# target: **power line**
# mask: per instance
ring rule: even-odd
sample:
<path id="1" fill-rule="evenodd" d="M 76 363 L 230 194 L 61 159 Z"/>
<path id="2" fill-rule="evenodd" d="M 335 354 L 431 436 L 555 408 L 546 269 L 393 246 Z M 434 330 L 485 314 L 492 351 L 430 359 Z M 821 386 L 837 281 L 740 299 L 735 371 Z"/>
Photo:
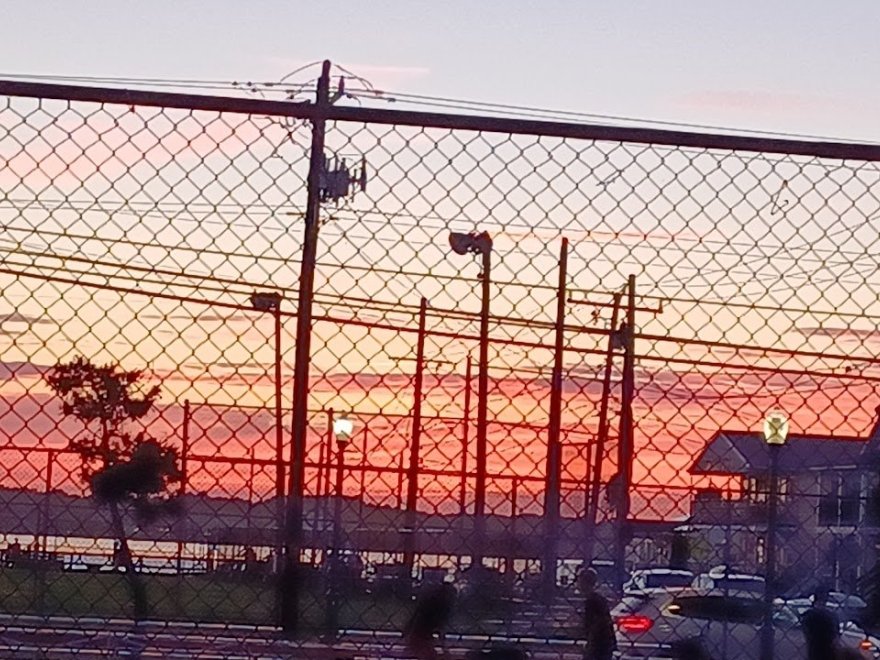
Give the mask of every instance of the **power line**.
<path id="1" fill-rule="evenodd" d="M 558 119 L 565 117 L 572 119 L 614 121 L 629 124 L 650 125 L 718 131 L 728 133 L 748 134 L 783 137 L 810 140 L 832 141 L 859 144 L 878 144 L 877 142 L 836 138 L 819 135 L 732 127 L 679 121 L 657 120 L 621 115 L 549 109 L 533 106 L 499 103 L 389 91 L 379 91 L 372 89 L 348 88 L 347 92 L 378 101 L 394 102 L 399 101 L 416 105 L 423 105 L 453 109 L 480 109 L 509 116 L 522 116 L 535 118 Z"/>
<path id="2" fill-rule="evenodd" d="M 880 378 L 859 374 L 819 372 L 778 367 L 766 367 L 758 365 L 746 365 L 705 360 L 696 360 L 643 354 L 636 357 L 642 360 L 697 366 L 707 366 L 719 369 L 732 369 L 847 380 L 858 380 L 866 382 L 880 382 Z M 0 273 L 13 276 L 35 278 L 43 281 L 90 287 L 123 294 L 140 295 L 156 298 L 248 311 L 254 311 L 250 306 L 201 299 L 100 284 L 83 282 L 78 280 L 19 272 L 0 267 Z M 417 333 L 418 329 L 361 321 L 356 319 L 327 316 L 315 316 L 315 320 L 393 331 L 397 333 Z M 532 348 L 553 349 L 552 345 L 538 342 L 509 339 L 491 338 L 492 344 L 517 346 Z M 454 332 L 428 330 L 427 335 L 472 341 L 478 341 L 477 336 Z M 579 347 L 567 347 L 566 352 L 604 356 L 606 352 L 604 349 L 590 349 Z M 851 360 L 851 356 L 836 356 L 832 359 Z M 291 312 L 280 312 L 284 317 L 295 317 Z M 865 357 L 863 361 L 877 361 Z M 755 347 L 744 347 L 751 351 Z"/>
<path id="3" fill-rule="evenodd" d="M 270 289 L 292 293 L 292 289 L 269 285 L 260 285 L 240 279 L 233 279 L 148 267 L 120 264 L 81 257 L 40 253 L 32 251 L 2 250 L 12 254 L 22 253 L 30 256 L 51 258 L 94 266 L 107 266 L 123 270 L 229 284 L 248 287 L 251 291 L 242 291 L 229 288 L 209 287 L 203 284 L 184 284 L 147 279 L 119 273 L 109 274 L 81 271 L 70 271 L 64 267 L 44 266 L 36 264 L 24 264 L 9 260 L 3 260 L 10 266 L 48 268 L 56 271 L 73 272 L 79 275 L 103 277 L 108 280 L 117 279 L 157 285 L 167 288 L 184 287 L 246 298 L 255 291 Z M 638 334 L 637 338 L 642 340 L 729 349 L 739 351 L 751 351 L 795 357 L 807 357 L 843 361 L 865 362 L 871 364 L 880 364 L 880 359 L 860 356 L 759 346 L 648 334 Z M 327 304 L 352 308 L 351 303 L 360 303 L 374 307 L 386 307 L 382 313 L 416 313 L 418 306 L 397 301 L 384 301 L 368 298 L 322 293 L 318 293 L 316 297 L 331 297 L 339 300 Z M 532 329 L 550 330 L 555 327 L 553 322 L 507 316 L 494 315 L 492 321 Z M 446 318 L 468 321 L 475 321 L 479 314 L 459 310 L 432 307 Z M 566 325 L 566 331 L 603 336 L 609 334 L 609 330 L 579 325 Z"/>
<path id="4" fill-rule="evenodd" d="M 169 253 L 182 252 L 209 254 L 229 258 L 238 258 L 261 262 L 266 261 L 286 264 L 299 264 L 299 259 L 216 249 L 207 247 L 199 248 L 183 245 L 171 246 L 161 243 L 140 241 L 124 238 L 114 238 L 29 227 L 20 227 L 9 224 L 0 224 L 0 229 L 13 232 L 42 235 L 81 241 L 126 245 L 131 247 L 163 250 Z M 800 308 L 788 306 L 774 306 L 752 303 L 737 302 L 732 298 L 725 299 L 697 298 L 673 295 L 647 294 L 637 294 L 640 299 L 674 302 L 688 304 L 723 306 L 760 311 L 775 311 L 796 314 L 818 315 L 831 317 L 880 319 L 879 315 L 868 315 L 863 312 L 845 312 L 838 310 L 824 310 L 816 308 Z M 465 276 L 418 272 L 405 269 L 326 262 L 316 264 L 323 268 L 332 268 L 420 279 L 428 278 L 445 281 L 465 282 L 474 285 L 480 281 L 476 278 L 469 278 Z M 509 280 L 493 280 L 493 285 L 525 288 L 538 290 L 555 291 L 556 287 L 546 284 Z M 606 289 L 584 288 L 569 288 L 572 293 L 587 293 L 610 296 L 612 292 Z M 683 291 L 696 285 L 679 280 Z"/>

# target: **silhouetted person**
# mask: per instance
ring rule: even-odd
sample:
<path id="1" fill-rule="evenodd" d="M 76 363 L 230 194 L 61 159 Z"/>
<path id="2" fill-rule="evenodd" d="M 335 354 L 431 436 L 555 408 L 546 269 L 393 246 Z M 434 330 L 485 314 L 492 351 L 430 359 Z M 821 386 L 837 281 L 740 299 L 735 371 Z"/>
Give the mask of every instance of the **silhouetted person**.
<path id="1" fill-rule="evenodd" d="M 588 568 L 580 573 L 579 585 L 584 598 L 584 608 L 583 612 L 584 632 L 586 643 L 584 654 L 585 660 L 610 660 L 616 648 L 616 639 L 612 620 L 607 600 L 600 594 L 596 590 L 598 583 L 598 575 L 594 569 Z"/>
<path id="2" fill-rule="evenodd" d="M 802 625 L 807 647 L 807 660 L 833 660 L 838 650 L 840 633 L 837 616 L 826 607 L 828 593 L 825 588 L 816 589 L 811 607 L 803 614 Z"/>
<path id="3" fill-rule="evenodd" d="M 406 626 L 404 634 L 408 648 L 421 660 L 435 660 L 440 657 L 436 651 L 434 644 L 435 633 L 440 636 L 441 644 L 445 644 L 443 637 L 452 615 L 457 593 L 455 588 L 451 583 L 445 582 L 443 584 L 433 586 L 423 591 L 418 597 L 413 614 Z"/>

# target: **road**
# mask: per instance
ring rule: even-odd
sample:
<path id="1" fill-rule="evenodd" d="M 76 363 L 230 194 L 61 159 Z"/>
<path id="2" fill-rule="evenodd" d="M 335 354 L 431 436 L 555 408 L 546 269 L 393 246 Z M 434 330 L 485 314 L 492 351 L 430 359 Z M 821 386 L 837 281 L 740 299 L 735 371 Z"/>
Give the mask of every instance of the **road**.
<path id="1" fill-rule="evenodd" d="M 293 658 L 307 658 L 317 660 L 408 660 L 413 657 L 407 653 L 399 633 L 349 630 L 331 643 L 316 641 L 292 641 L 279 638 L 276 631 L 266 628 L 219 626 L 195 626 L 145 623 L 135 626 L 133 622 L 121 620 L 75 620 L 58 617 L 46 619 L 35 617 L 0 617 L 0 656 L 13 660 L 22 659 L 59 660 L 71 658 L 167 658 L 173 660 L 278 660 Z M 541 660 L 582 658 L 577 644 L 572 641 L 533 637 L 508 638 L 496 636 L 491 639 L 478 635 L 453 635 L 446 640 L 452 658 L 462 658 L 467 650 L 494 644 L 512 644 L 529 651 L 531 659 Z"/>

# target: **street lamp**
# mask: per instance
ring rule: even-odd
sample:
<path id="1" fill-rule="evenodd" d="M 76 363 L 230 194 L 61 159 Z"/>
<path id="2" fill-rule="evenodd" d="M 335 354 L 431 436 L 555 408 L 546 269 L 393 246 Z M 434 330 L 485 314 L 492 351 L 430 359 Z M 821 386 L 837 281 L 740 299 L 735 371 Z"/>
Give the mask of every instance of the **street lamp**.
<path id="1" fill-rule="evenodd" d="M 778 474 L 779 452 L 784 445 L 788 435 L 789 423 L 783 412 L 773 411 L 766 416 L 763 426 L 763 436 L 770 452 L 770 472 L 767 522 L 765 542 L 765 577 L 764 600 L 764 616 L 761 634 L 761 660 L 773 660 L 774 654 L 773 599 L 776 578 L 775 551 L 778 498 Z"/>
<path id="2" fill-rule="evenodd" d="M 342 564 L 341 552 L 342 504 L 345 459 L 344 453 L 354 431 L 354 422 L 343 413 L 338 417 L 331 416 L 333 433 L 337 447 L 332 540 L 329 569 L 330 593 L 330 601 L 327 612 L 327 634 L 334 634 L 338 627 L 338 616 L 340 601 L 340 585 Z"/>
<path id="3" fill-rule="evenodd" d="M 264 313 L 272 313 L 274 320 L 274 347 L 275 351 L 274 364 L 275 439 L 275 469 L 276 475 L 275 492 L 277 515 L 278 539 L 277 546 L 275 550 L 276 572 L 280 572 L 283 549 L 285 508 L 284 496 L 285 468 L 283 458 L 283 451 L 284 443 L 283 439 L 282 382 L 282 346 L 281 339 L 282 331 L 281 308 L 283 298 L 281 294 L 277 292 L 255 292 L 250 297 L 251 306 L 256 311 Z"/>
<path id="4" fill-rule="evenodd" d="M 475 543 L 476 549 L 472 554 L 474 566 L 478 568 L 482 565 L 483 547 L 485 536 L 486 473 L 487 453 L 488 373 L 488 338 L 490 296 L 492 240 L 488 232 L 475 232 L 468 233 L 450 232 L 449 243 L 453 252 L 460 255 L 472 254 L 481 256 L 481 286 L 480 342 L 478 364 L 477 436 L 476 443 L 476 475 L 474 513 L 475 527 Z"/>

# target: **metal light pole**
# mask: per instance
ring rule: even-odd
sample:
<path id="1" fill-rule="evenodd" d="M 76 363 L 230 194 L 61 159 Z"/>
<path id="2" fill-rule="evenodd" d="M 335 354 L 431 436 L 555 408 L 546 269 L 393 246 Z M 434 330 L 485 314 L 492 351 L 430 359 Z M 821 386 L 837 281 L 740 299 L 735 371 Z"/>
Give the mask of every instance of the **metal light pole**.
<path id="1" fill-rule="evenodd" d="M 460 495 L 460 511 L 461 515 L 466 514 L 467 506 L 468 456 L 470 428 L 472 377 L 472 362 L 471 355 L 468 353 L 465 376 L 463 412 L 462 453 Z"/>
<path id="2" fill-rule="evenodd" d="M 318 447 L 318 475 L 317 498 L 315 502 L 315 521 L 314 528 L 316 533 L 324 531 L 328 508 L 327 500 L 330 496 L 330 473 L 333 461 L 333 420 L 337 418 L 332 408 L 331 408 L 325 411 L 327 418 L 327 430 Z"/>
<path id="3" fill-rule="evenodd" d="M 191 417 L 191 405 L 189 399 L 184 399 L 181 434 L 181 477 L 178 494 L 182 498 L 185 496 L 188 484 L 188 457 L 190 450 L 190 442 L 189 429 Z M 184 547 L 184 542 L 178 539 L 177 548 L 177 572 L 179 576 L 182 572 L 183 564 L 182 560 Z"/>
<path id="4" fill-rule="evenodd" d="M 449 236 L 450 247 L 457 254 L 473 254 L 481 256 L 482 269 L 480 274 L 481 286 L 480 343 L 479 349 L 478 378 L 476 471 L 474 518 L 475 548 L 472 552 L 473 564 L 476 569 L 482 566 L 485 538 L 485 520 L 487 460 L 488 388 L 488 356 L 489 340 L 488 331 L 489 323 L 492 239 L 487 232 L 473 232 L 468 234 L 451 232 Z"/>
<path id="5" fill-rule="evenodd" d="M 407 474 L 406 519 L 404 532 L 404 574 L 407 584 L 411 583 L 415 556 L 415 536 L 416 510 L 418 495 L 418 479 L 420 452 L 420 442 L 422 427 L 422 406 L 425 354 L 425 344 L 427 309 L 427 299 L 422 297 L 420 303 L 413 399 L 411 439 L 409 461 Z"/>
<path id="6" fill-rule="evenodd" d="M 776 534 L 778 499 L 778 472 L 779 452 L 786 442 L 789 426 L 786 416 L 780 412 L 772 412 L 766 417 L 763 427 L 763 434 L 770 453 L 770 475 L 767 525 L 765 541 L 765 585 L 763 598 L 764 615 L 761 633 L 761 660 L 773 660 L 774 654 L 773 602 L 776 576 Z"/>
<path id="7" fill-rule="evenodd" d="M 281 558 L 283 547 L 285 476 L 283 431 L 282 390 L 282 326 L 281 313 L 282 295 L 278 292 L 255 292 L 250 298 L 251 305 L 256 312 L 272 313 L 274 320 L 274 382 L 275 434 L 275 474 L 276 522 L 278 529 L 278 535 L 275 551 L 275 569 L 277 573 L 281 568 Z"/>
<path id="8" fill-rule="evenodd" d="M 332 540 L 329 569 L 330 599 L 327 610 L 327 634 L 335 633 L 338 629 L 338 618 L 341 595 L 342 560 L 341 551 L 342 521 L 342 501 L 344 489 L 345 450 L 350 441 L 353 430 L 353 421 L 343 415 L 333 420 L 333 432 L 337 444 Z"/>
<path id="9" fill-rule="evenodd" d="M 554 357 L 549 407 L 548 440 L 544 510 L 546 533 L 544 547 L 545 551 L 542 563 L 542 585 L 545 598 L 549 601 L 555 592 L 560 520 L 561 490 L 561 421 L 564 339 L 564 325 L 566 309 L 566 289 L 568 246 L 568 238 L 563 238 L 559 257 Z"/>

